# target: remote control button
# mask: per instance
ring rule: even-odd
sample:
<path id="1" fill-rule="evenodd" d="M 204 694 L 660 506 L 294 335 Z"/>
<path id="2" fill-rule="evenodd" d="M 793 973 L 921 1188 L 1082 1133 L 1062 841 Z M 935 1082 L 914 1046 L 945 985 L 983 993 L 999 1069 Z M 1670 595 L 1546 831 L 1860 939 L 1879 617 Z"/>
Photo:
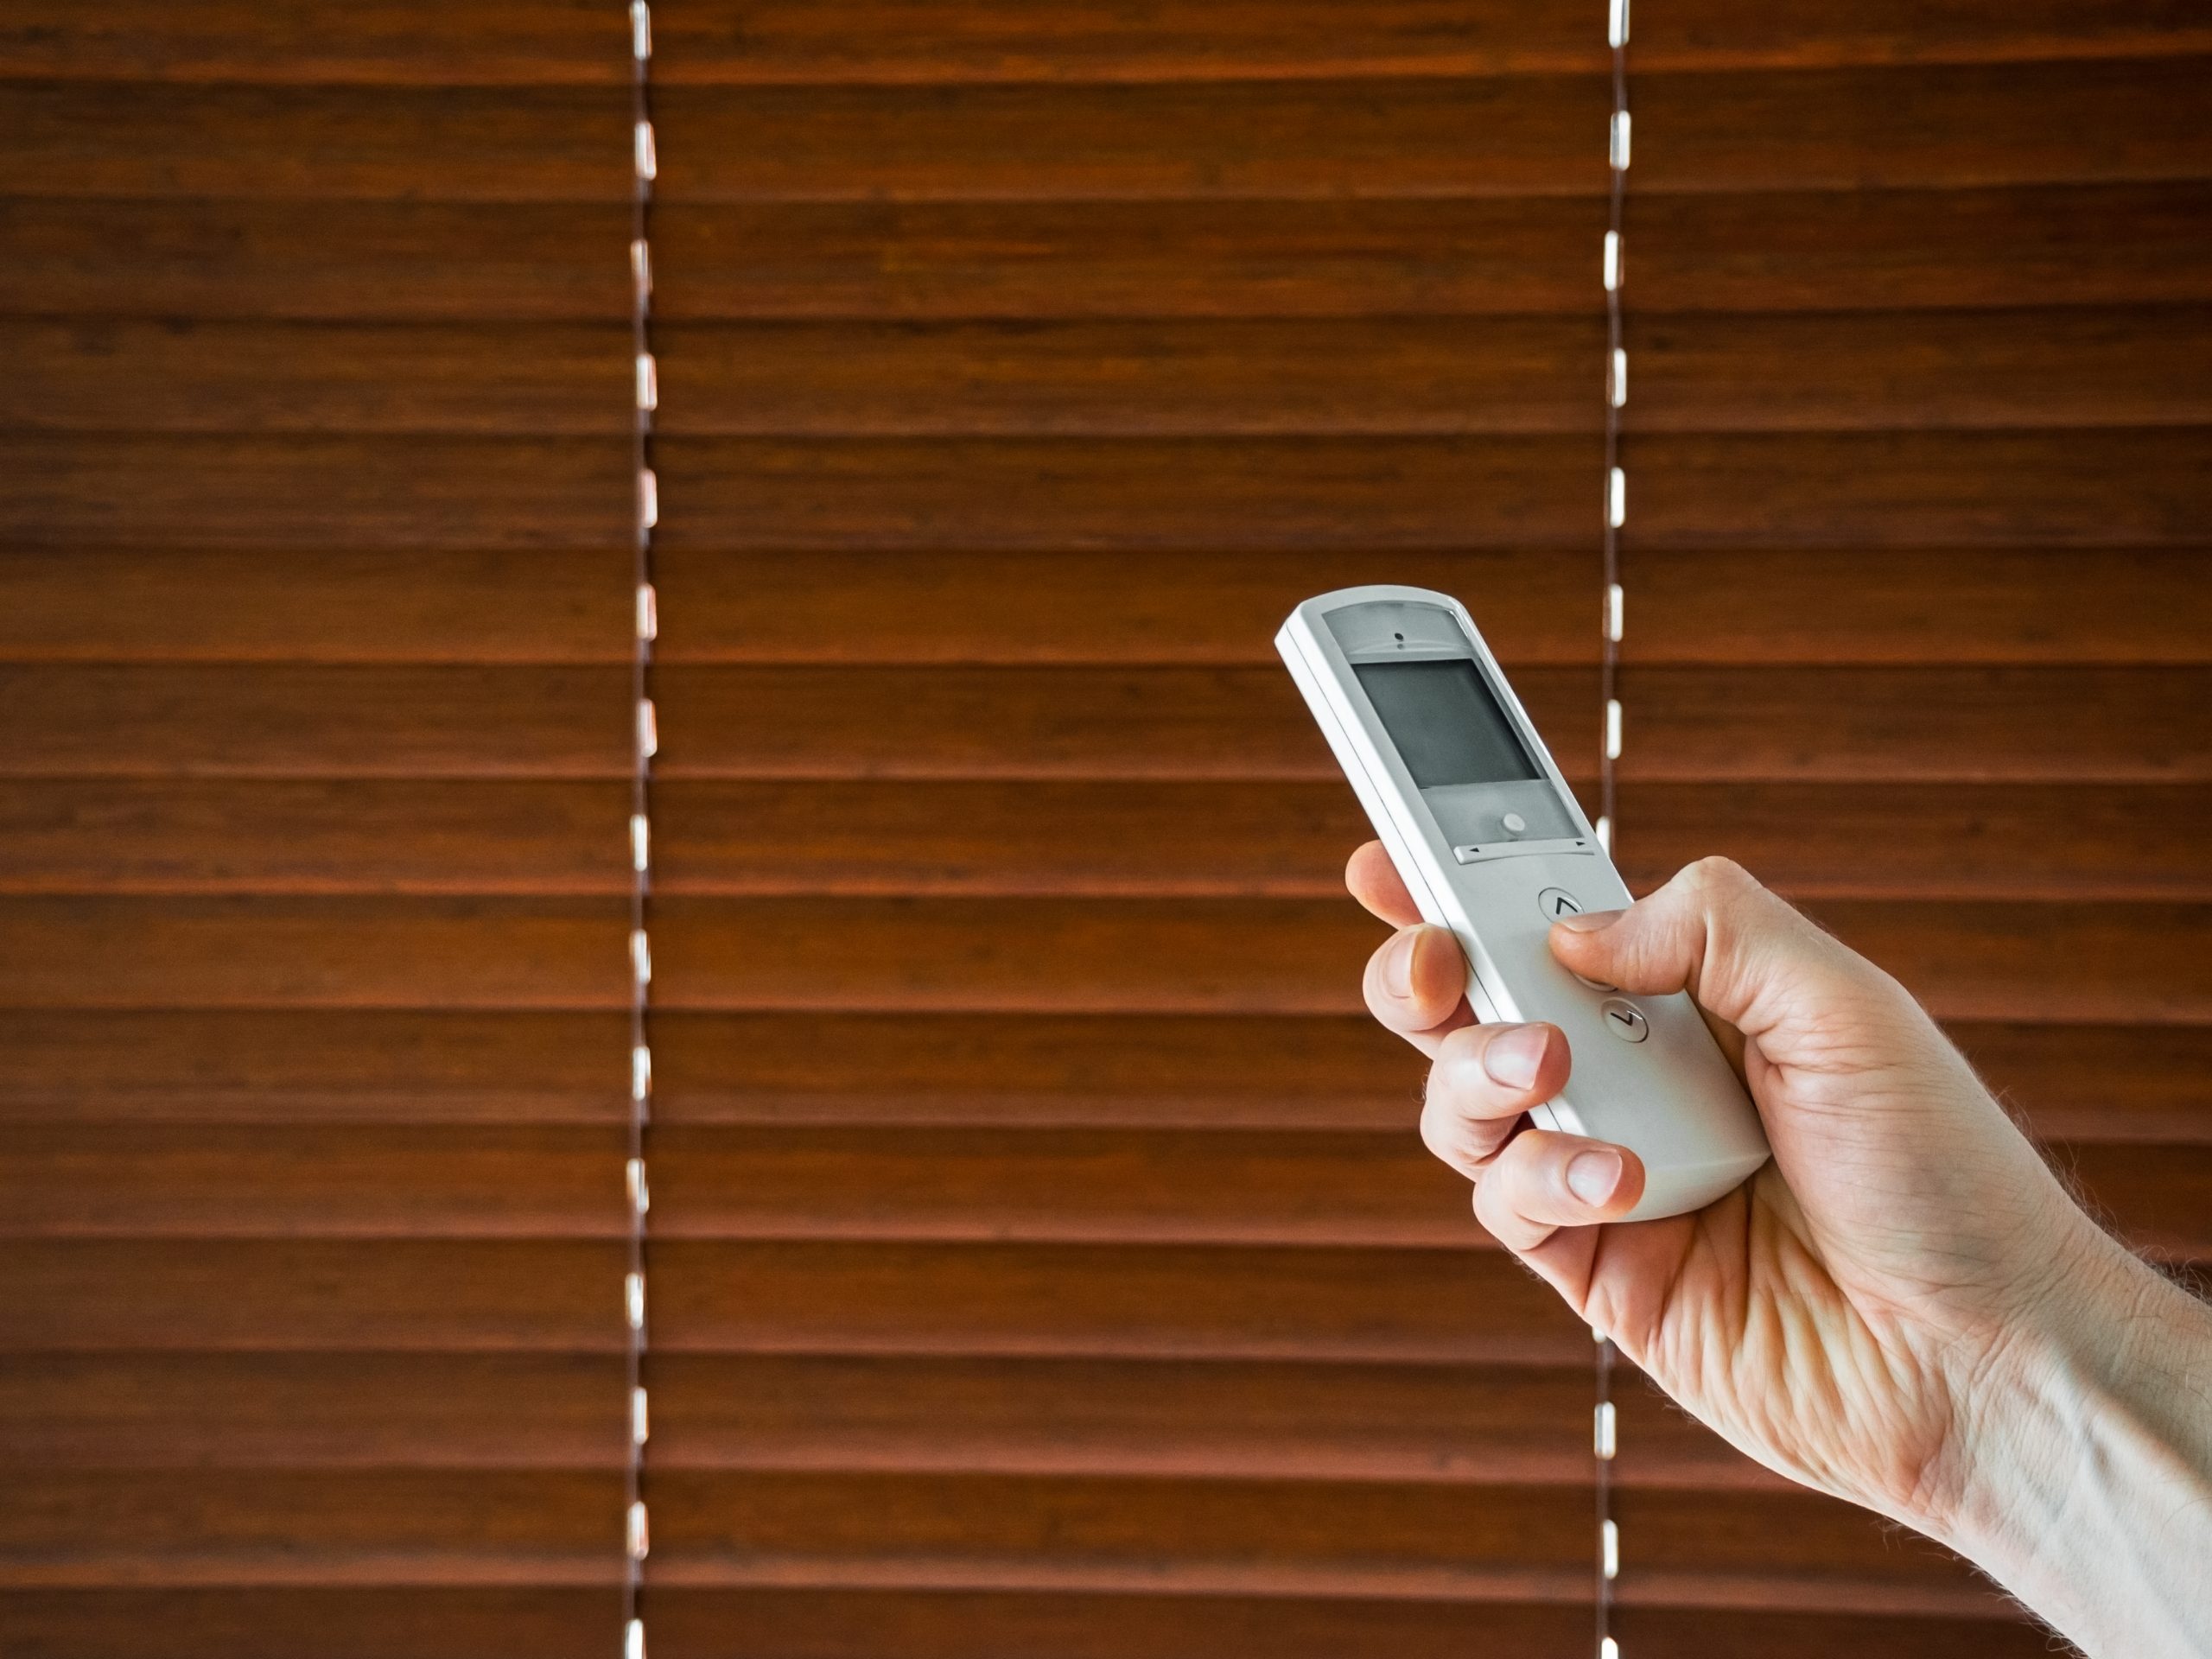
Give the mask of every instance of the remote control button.
<path id="1" fill-rule="evenodd" d="M 1500 820 L 1503 828 L 1510 834 L 1518 835 L 1526 830 L 1527 825 L 1526 819 L 1517 813 L 1506 812 Z"/>
<path id="2" fill-rule="evenodd" d="M 1625 999 L 1615 997 L 1608 1000 L 1601 1005 L 1600 1014 L 1607 1030 L 1617 1038 L 1630 1043 L 1642 1043 L 1649 1035 L 1648 1021 L 1641 1009 Z"/>
<path id="3" fill-rule="evenodd" d="M 1566 917 L 1581 913 L 1584 907 L 1573 895 L 1563 888 L 1553 887 L 1542 890 L 1538 896 L 1539 906 L 1547 921 L 1555 921 Z"/>

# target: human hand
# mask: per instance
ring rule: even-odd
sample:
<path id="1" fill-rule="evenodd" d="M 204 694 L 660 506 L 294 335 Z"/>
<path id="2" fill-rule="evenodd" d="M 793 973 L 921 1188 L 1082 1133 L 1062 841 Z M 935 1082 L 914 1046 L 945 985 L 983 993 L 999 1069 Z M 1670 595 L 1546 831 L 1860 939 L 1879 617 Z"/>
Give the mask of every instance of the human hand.
<path id="1" fill-rule="evenodd" d="M 2052 1330 L 2090 1330 L 2095 1308 L 2136 1296 L 2148 1274 L 2083 1215 L 1949 1042 L 1902 987 L 1724 860 L 1698 862 L 1625 912 L 1573 917 L 1553 928 L 1554 955 L 1574 973 L 1643 995 L 1689 990 L 1745 1078 L 1775 1154 L 1745 1185 L 1697 1213 L 1655 1221 L 1605 1224 L 1634 1205 L 1644 1178 L 1632 1152 L 1522 1124 L 1522 1113 L 1560 1091 L 1573 1064 L 1564 1035 L 1552 1026 L 1477 1026 L 1464 998 L 1466 967 L 1447 930 L 1415 925 L 1418 912 L 1378 843 L 1352 855 L 1347 884 L 1368 909 L 1402 929 L 1368 964 L 1366 997 L 1376 1017 L 1433 1058 L 1421 1131 L 1432 1151 L 1476 1183 L 1474 1210 L 1484 1224 L 1681 1404 L 1744 1452 L 1784 1474 L 1957 1542 L 1973 1529 L 1964 1510 L 1998 1427 L 1992 1400 L 2026 1397 Z"/>

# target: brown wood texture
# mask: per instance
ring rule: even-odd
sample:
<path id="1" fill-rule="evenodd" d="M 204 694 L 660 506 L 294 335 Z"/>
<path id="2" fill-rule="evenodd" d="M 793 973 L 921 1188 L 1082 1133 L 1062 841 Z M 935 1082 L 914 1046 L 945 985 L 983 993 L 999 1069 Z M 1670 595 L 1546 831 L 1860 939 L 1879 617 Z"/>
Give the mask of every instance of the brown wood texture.
<path id="1" fill-rule="evenodd" d="M 1317 195 L 1510 195 L 1599 193 L 1605 188 L 1605 153 L 1584 135 L 1605 128 L 1608 90 L 1602 74 L 1315 83 L 1249 80 L 1118 86 L 966 84 L 954 88 L 852 86 L 753 88 L 735 98 L 688 86 L 667 88 L 656 104 L 667 156 L 661 176 L 671 200 Z M 1769 74 L 1645 74 L 1637 105 L 1646 130 L 1662 135 L 1637 148 L 1638 187 L 1660 191 L 2113 182 L 2202 178 L 2212 159 L 2204 137 L 2164 121 L 2164 106 L 2196 110 L 2203 100 L 2202 63 L 2187 58 L 2128 61 L 1822 70 Z"/>
<path id="2" fill-rule="evenodd" d="M 670 0 L 654 17 L 668 79 L 724 86 L 782 82 L 1298 78 L 1415 73 L 1444 75 L 1602 67 L 1582 12 L 1557 0 L 1533 5 L 1496 0 L 1395 0 L 1352 13 L 1314 0 L 1254 0 L 1190 14 L 1142 12 L 1098 3 L 1061 6 L 1046 14 L 1004 0 L 893 6 L 869 0 L 731 8 Z M 508 0 L 459 12 L 421 0 L 393 0 L 358 9 L 335 39 L 313 5 L 246 6 L 232 0 L 109 5 L 93 20 L 50 0 L 18 6 L 0 37 L 0 69 L 13 76 L 230 79 L 340 84 L 615 83 L 627 38 L 589 9 L 549 0 Z M 2187 6 L 2152 0 L 2117 8 L 2064 0 L 2009 8 L 1969 0 L 1942 6 L 1859 5 L 1847 14 L 1778 16 L 1737 0 L 1702 0 L 1647 19 L 1637 35 L 1637 61 L 1655 68 L 1966 61 L 2171 54 L 2212 49 L 2212 34 Z"/>
<path id="3" fill-rule="evenodd" d="M 671 203 L 657 212 L 661 315 L 683 321 L 725 317 L 1076 318 L 1079 317 L 1589 315 L 1593 244 L 1603 234 L 1603 202 L 1587 198 L 1297 200 Z M 1630 196 L 1625 284 L 1636 304 L 1673 313 L 2202 302 L 2212 282 L 2190 257 L 2201 236 L 2206 186 L 2175 183 Z"/>
<path id="4" fill-rule="evenodd" d="M 1206 8 L 665 0 L 656 9 L 662 483 L 650 1453 L 652 1651 L 795 1659 L 1588 1651 L 1587 1332 L 1487 1241 L 1413 1135 L 1421 1064 L 1358 1013 L 1357 966 L 1378 935 L 1338 887 L 1358 817 L 1266 645 L 1282 610 L 1326 586 L 1411 579 L 1471 598 L 1579 785 L 1594 780 L 1604 49 L 1594 16 L 1549 0 L 1240 0 Z M 1 22 L 0 437 L 0 1246 L 1 1646 L 41 1651 L 452 1656 L 607 1651 L 619 1560 L 629 575 L 626 41 L 620 6 L 128 1 L 85 15 L 32 0 Z M 2139 1248 L 2208 1260 L 2203 814 L 2208 355 L 2206 28 L 2176 0 L 1873 1 L 1834 16 L 1689 0 L 1637 20 L 1630 200 L 1622 861 L 1639 885 L 1707 850 L 1732 851 L 1917 989 L 2088 1199 Z M 1624 1376 L 1619 1634 L 1631 1654 L 2028 1652 L 2037 1638 L 1950 1560 L 1761 1472 Z"/>
<path id="5" fill-rule="evenodd" d="M 657 214 L 658 308 L 663 317 L 1120 317 L 1586 315 L 1603 202 L 1583 198 L 1172 201 L 800 202 L 668 205 Z M 627 234 L 619 204 L 145 198 L 90 200 L 0 199 L 0 226 L 15 257 L 0 268 L 0 303 L 27 315 L 321 321 L 599 320 L 620 314 L 626 273 L 602 251 Z M 2195 259 L 2208 191 L 2197 181 L 2153 184 L 1634 196 L 1627 206 L 1633 251 L 1626 270 L 1636 304 L 1669 313 L 2204 302 L 2212 280 Z"/>

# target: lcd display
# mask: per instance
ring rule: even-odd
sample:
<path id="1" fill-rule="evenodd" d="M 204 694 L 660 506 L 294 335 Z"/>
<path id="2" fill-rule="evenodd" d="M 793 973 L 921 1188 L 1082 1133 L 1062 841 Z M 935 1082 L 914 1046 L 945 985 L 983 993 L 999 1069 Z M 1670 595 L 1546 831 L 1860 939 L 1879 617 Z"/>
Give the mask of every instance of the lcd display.
<path id="1" fill-rule="evenodd" d="M 1463 659 L 1354 664 L 1352 669 L 1418 787 L 1529 781 L 1542 776 L 1497 698 L 1471 660 Z"/>

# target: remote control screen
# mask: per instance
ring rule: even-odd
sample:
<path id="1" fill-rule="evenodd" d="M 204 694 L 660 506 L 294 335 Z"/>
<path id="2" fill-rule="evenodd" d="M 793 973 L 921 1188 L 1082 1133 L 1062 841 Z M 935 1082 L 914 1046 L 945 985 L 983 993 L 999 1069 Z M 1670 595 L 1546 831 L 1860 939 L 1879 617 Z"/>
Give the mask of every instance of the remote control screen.
<path id="1" fill-rule="evenodd" d="M 1473 661 L 1462 659 L 1352 664 L 1355 673 L 1418 787 L 1534 781 L 1543 776 Z"/>

